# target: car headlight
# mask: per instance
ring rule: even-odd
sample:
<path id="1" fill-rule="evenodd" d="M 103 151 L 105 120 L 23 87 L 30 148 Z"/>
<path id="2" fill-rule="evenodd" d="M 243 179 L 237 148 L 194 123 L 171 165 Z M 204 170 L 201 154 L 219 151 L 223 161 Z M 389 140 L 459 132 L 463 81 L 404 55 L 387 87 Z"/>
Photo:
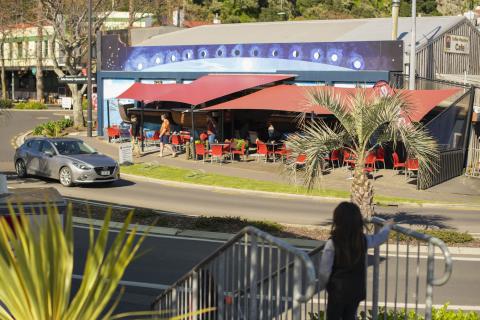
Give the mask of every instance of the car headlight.
<path id="1" fill-rule="evenodd" d="M 83 163 L 75 162 L 73 162 L 73 165 L 78 168 L 82 170 L 88 170 L 92 169 L 92 167 Z"/>

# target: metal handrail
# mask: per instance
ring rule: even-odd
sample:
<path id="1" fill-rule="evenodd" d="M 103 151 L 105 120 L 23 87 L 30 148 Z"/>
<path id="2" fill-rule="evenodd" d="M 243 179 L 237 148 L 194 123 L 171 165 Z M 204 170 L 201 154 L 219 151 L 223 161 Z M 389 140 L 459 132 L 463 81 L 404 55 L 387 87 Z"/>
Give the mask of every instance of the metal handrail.
<path id="1" fill-rule="evenodd" d="M 246 235 L 253 235 L 266 241 L 278 247 L 295 255 L 304 265 L 306 271 L 307 281 L 305 292 L 297 296 L 298 302 L 305 302 L 312 297 L 315 289 L 316 278 L 315 273 L 315 268 L 309 256 L 303 251 L 298 249 L 286 242 L 258 229 L 254 227 L 248 226 L 236 234 L 218 249 L 200 262 L 187 273 L 174 283 L 153 301 L 152 306 L 163 298 L 163 297 L 167 295 L 169 291 L 173 290 L 184 281 L 191 277 L 203 267 L 207 265 L 217 257 L 221 255 L 225 251 Z"/>
<path id="2" fill-rule="evenodd" d="M 433 245 L 439 248 L 443 255 L 445 261 L 444 272 L 442 276 L 436 279 L 432 279 L 431 284 L 436 286 L 440 286 L 446 283 L 449 279 L 451 275 L 453 269 L 453 265 L 452 258 L 450 252 L 448 248 L 443 241 L 435 237 L 422 233 L 403 227 L 396 224 L 392 226 L 392 230 L 394 230 L 400 233 L 405 234 L 413 238 L 424 241 Z M 385 225 L 386 220 L 382 219 L 378 217 L 372 217 L 369 222 L 379 225 Z"/>

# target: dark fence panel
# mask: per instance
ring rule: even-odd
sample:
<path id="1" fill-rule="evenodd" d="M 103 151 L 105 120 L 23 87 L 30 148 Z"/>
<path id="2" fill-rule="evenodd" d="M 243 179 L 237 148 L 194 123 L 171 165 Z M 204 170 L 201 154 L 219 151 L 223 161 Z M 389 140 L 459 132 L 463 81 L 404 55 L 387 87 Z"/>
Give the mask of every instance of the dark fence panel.
<path id="1" fill-rule="evenodd" d="M 428 183 L 422 182 L 422 179 L 417 179 L 417 189 L 424 190 L 463 174 L 464 160 L 464 151 L 461 149 L 455 150 L 444 151 L 440 153 L 440 157 L 437 165 L 438 171 Z M 419 172 L 420 176 L 423 173 Z"/>

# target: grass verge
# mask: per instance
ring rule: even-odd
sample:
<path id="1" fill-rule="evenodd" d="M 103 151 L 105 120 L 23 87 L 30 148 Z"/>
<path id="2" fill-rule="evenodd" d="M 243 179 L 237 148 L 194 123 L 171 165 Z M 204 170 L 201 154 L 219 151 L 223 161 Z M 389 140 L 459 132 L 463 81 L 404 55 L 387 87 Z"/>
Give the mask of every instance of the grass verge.
<path id="1" fill-rule="evenodd" d="M 231 188 L 291 194 L 317 196 L 329 197 L 345 199 L 350 199 L 350 192 L 346 191 L 322 188 L 310 190 L 304 187 L 245 178 L 235 177 L 203 172 L 199 170 L 192 170 L 161 165 L 147 164 L 135 164 L 128 166 L 122 166 L 121 172 L 150 178 L 187 183 Z M 376 204 L 405 203 L 414 203 L 419 204 L 431 202 L 417 199 L 384 196 L 376 194 L 375 199 Z"/>

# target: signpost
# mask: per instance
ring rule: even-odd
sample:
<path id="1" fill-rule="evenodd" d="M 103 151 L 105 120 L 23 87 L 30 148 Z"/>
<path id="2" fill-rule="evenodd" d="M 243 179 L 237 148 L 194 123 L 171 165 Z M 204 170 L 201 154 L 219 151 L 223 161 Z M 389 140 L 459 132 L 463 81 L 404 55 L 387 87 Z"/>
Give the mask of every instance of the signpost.
<path id="1" fill-rule="evenodd" d="M 59 82 L 62 83 L 81 84 L 85 84 L 88 82 L 88 78 L 85 76 L 79 76 L 65 75 L 67 76 L 59 77 Z M 96 79 L 93 75 L 92 80 L 93 83 L 94 81 L 95 83 Z"/>
<path id="2" fill-rule="evenodd" d="M 444 38 L 444 51 L 448 53 L 467 54 L 467 56 L 470 52 L 470 40 L 468 37 L 455 35 L 451 34 L 446 34 Z"/>
<path id="3" fill-rule="evenodd" d="M 120 165 L 125 164 L 133 164 L 133 155 L 132 144 L 130 143 L 121 143 L 119 149 L 119 163 Z"/>

